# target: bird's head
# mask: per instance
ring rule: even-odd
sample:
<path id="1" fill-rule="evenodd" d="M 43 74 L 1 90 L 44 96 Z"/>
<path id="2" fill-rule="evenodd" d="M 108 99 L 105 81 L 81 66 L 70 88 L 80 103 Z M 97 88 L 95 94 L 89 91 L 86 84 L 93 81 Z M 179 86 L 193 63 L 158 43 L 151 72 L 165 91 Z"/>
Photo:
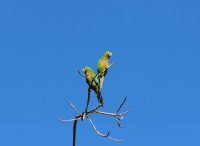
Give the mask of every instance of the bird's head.
<path id="1" fill-rule="evenodd" d="M 85 68 L 84 66 L 82 70 L 85 74 L 86 71 L 91 71 L 93 70 L 89 67 L 85 66 Z"/>
<path id="2" fill-rule="evenodd" d="M 102 55 L 104 56 L 108 56 L 108 57 L 112 56 L 112 52 L 108 51 L 107 51 Z"/>

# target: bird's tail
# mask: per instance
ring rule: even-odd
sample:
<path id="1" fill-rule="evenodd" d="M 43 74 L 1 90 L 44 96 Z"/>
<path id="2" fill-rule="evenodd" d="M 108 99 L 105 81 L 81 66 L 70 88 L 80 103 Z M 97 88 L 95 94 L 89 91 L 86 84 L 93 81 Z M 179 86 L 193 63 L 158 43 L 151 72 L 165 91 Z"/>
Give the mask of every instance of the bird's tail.
<path id="1" fill-rule="evenodd" d="M 103 85 L 104 76 L 101 76 L 100 79 L 100 91 Z"/>
<path id="2" fill-rule="evenodd" d="M 100 92 L 98 92 L 100 91 L 96 92 L 97 97 L 100 104 L 104 103 L 103 102 L 103 98 Z M 103 108 L 103 105 L 102 106 Z"/>

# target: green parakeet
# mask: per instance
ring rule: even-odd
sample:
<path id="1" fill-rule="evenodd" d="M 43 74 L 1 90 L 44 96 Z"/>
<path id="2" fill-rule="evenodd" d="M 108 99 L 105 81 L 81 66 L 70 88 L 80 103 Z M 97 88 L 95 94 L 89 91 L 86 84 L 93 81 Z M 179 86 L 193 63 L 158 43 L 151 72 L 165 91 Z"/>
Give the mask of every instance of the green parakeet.
<path id="1" fill-rule="evenodd" d="M 93 79 L 96 75 L 96 73 L 89 67 L 83 67 L 82 71 L 85 73 L 86 77 L 86 81 L 89 86 L 92 80 L 92 77 Z M 99 83 L 97 77 L 96 77 L 93 82 L 92 84 L 92 88 L 95 92 L 97 97 L 100 104 L 103 102 L 103 97 L 101 95 L 99 88 Z"/>
<path id="2" fill-rule="evenodd" d="M 97 67 L 97 72 L 99 73 L 103 70 L 109 66 L 109 59 L 112 54 L 112 52 L 108 51 L 104 53 L 102 57 L 102 58 L 99 59 Z M 103 83 L 104 78 L 107 72 L 108 71 L 103 72 L 99 77 L 100 86 L 100 90 L 101 90 Z"/>

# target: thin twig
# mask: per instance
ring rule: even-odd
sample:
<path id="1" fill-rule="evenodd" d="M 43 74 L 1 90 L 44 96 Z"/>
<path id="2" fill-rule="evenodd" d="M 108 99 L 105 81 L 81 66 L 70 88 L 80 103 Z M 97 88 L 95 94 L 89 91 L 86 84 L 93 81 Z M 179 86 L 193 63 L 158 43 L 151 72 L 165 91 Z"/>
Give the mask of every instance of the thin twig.
<path id="1" fill-rule="evenodd" d="M 114 141 L 119 142 L 123 142 L 125 140 L 116 140 L 108 136 L 108 137 Z"/>
<path id="2" fill-rule="evenodd" d="M 115 118 L 116 120 L 118 125 L 120 126 L 118 127 L 124 128 L 126 127 L 121 126 L 118 121 L 116 117 Z"/>
<path id="3" fill-rule="evenodd" d="M 129 110 L 121 114 L 109 113 L 99 111 L 98 113 L 106 115 L 115 116 L 119 116 L 127 114 L 131 109 L 129 109 Z"/>
<path id="4" fill-rule="evenodd" d="M 67 122 L 76 120 L 80 119 L 80 118 L 68 120 L 62 120 L 58 118 L 57 119 L 62 122 Z"/>
<path id="5" fill-rule="evenodd" d="M 116 117 L 120 120 L 124 119 L 123 118 L 123 117 L 122 115 L 120 119 L 118 116 Z"/>
<path id="6" fill-rule="evenodd" d="M 121 108 L 124 103 L 125 103 L 127 96 L 126 96 L 124 100 L 121 104 L 117 111 L 114 113 L 108 113 L 99 111 L 98 113 L 106 115 L 115 116 L 113 117 L 118 117 L 118 118 L 120 121 L 123 117 L 121 119 L 117 116 L 121 116 L 127 114 L 130 110 L 130 109 L 124 113 L 118 114 L 116 114 Z"/>
<path id="7" fill-rule="evenodd" d="M 76 108 L 67 100 L 68 103 L 80 114 Z"/>
<path id="8" fill-rule="evenodd" d="M 90 113 L 99 108 L 105 101 L 104 101 L 96 107 L 92 109 L 89 111 L 87 112 Z"/>
<path id="9" fill-rule="evenodd" d="M 116 110 L 115 115 L 120 109 L 125 102 L 127 97 L 127 95 L 124 100 L 121 104 L 117 111 Z"/>
<path id="10" fill-rule="evenodd" d="M 85 74 L 84 76 L 78 69 L 78 73 L 82 76 L 86 78 Z"/>
<path id="11" fill-rule="evenodd" d="M 121 116 L 126 114 L 132 109 L 129 109 L 129 110 L 123 113 L 119 114 L 117 114 L 117 116 Z"/>
<path id="12" fill-rule="evenodd" d="M 109 131 L 107 135 L 104 135 L 98 132 L 94 125 L 88 116 L 86 114 L 86 116 L 92 125 L 97 134 L 103 137 L 108 137 L 108 136 L 110 132 Z"/>
<path id="13" fill-rule="evenodd" d="M 93 113 L 87 115 L 90 116 L 92 115 L 95 114 L 101 110 L 100 108 L 98 111 L 94 111 Z"/>
<path id="14" fill-rule="evenodd" d="M 85 113 L 87 113 L 87 109 L 89 104 L 90 99 L 90 95 L 91 89 L 90 91 L 90 87 L 89 85 L 88 92 L 88 97 L 86 109 L 85 108 Z"/>

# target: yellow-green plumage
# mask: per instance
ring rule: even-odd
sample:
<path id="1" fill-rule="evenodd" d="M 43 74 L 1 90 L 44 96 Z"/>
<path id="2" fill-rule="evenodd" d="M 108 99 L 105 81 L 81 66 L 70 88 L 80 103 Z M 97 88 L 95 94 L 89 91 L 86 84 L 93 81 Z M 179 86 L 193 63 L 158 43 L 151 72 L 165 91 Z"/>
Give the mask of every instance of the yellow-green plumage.
<path id="1" fill-rule="evenodd" d="M 99 87 L 99 83 L 97 77 L 96 77 L 93 82 L 92 85 L 92 87 L 91 87 L 95 92 L 97 97 L 100 104 L 103 102 L 103 99 L 100 92 Z M 84 67 L 83 69 L 83 73 L 84 71 L 86 75 L 86 81 L 88 85 L 90 85 L 92 80 L 96 75 L 97 74 L 93 71 L 92 70 L 92 69 L 88 67 Z"/>
<path id="2" fill-rule="evenodd" d="M 104 53 L 102 58 L 99 59 L 97 67 L 97 72 L 99 73 L 103 70 L 109 66 L 109 59 L 112 54 L 110 51 L 108 51 Z M 105 76 L 107 72 L 106 70 L 105 72 L 104 72 L 99 76 L 100 88 L 101 89 L 103 85 L 103 81 Z"/>
<path id="3" fill-rule="evenodd" d="M 100 66 L 101 70 L 103 70 L 109 66 L 109 65 L 108 61 L 109 62 L 108 58 L 104 57 L 101 58 Z M 107 71 L 103 72 L 100 76 L 99 81 L 100 79 L 99 83 L 100 81 L 100 90 L 102 88 L 103 84 L 104 76 L 106 75 Z"/>

